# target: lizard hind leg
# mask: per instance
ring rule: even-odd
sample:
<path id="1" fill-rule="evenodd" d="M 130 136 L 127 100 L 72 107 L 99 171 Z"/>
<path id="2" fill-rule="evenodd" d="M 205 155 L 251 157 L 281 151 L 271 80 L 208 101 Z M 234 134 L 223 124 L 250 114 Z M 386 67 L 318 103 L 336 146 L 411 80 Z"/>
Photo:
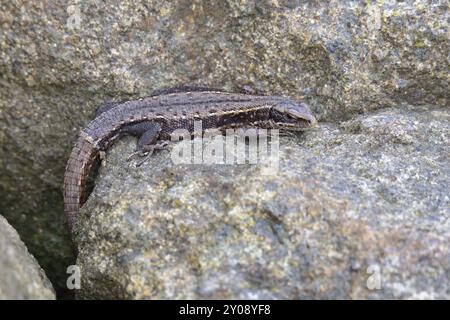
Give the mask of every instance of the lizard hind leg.
<path id="1" fill-rule="evenodd" d="M 129 161 L 136 156 L 144 158 L 135 165 L 137 166 L 142 165 L 152 155 L 154 150 L 163 149 L 167 147 L 167 142 L 156 143 L 159 137 L 161 130 L 161 126 L 156 123 L 147 123 L 138 127 L 131 128 L 130 133 L 139 136 L 139 139 L 137 143 L 136 151 L 129 156 L 127 160 Z"/>

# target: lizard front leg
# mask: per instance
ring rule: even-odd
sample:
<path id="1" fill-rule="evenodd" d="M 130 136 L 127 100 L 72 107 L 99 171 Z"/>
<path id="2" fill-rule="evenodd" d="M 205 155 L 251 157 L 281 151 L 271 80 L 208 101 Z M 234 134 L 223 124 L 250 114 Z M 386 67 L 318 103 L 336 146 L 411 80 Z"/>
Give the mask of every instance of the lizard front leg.
<path id="1" fill-rule="evenodd" d="M 129 156 L 127 160 L 129 161 L 136 156 L 144 157 L 144 159 L 138 162 L 136 166 L 142 165 L 152 155 L 154 150 L 163 149 L 167 148 L 168 142 L 163 140 L 161 143 L 156 143 L 159 137 L 161 131 L 161 127 L 158 123 L 152 122 L 142 123 L 133 125 L 126 129 L 127 133 L 140 137 L 137 143 L 136 151 Z"/>

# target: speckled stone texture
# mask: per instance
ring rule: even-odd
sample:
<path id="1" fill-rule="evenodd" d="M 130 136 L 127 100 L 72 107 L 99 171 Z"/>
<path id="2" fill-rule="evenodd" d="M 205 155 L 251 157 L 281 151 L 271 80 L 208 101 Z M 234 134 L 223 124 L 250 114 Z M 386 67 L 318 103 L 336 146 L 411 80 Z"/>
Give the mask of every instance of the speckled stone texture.
<path id="1" fill-rule="evenodd" d="M 69 237 L 64 226 L 61 186 L 65 163 L 78 132 L 92 118 L 95 107 L 106 100 L 143 96 L 156 89 L 179 84 L 201 84 L 233 90 L 249 86 L 255 90 L 307 100 L 319 120 L 338 122 L 349 119 L 355 115 L 386 107 L 400 107 L 401 103 L 439 107 L 448 107 L 449 86 L 448 59 L 449 10 L 447 1 L 268 1 L 194 1 L 186 0 L 164 1 L 39 1 L 5 0 L 0 3 L 0 155 L 0 211 L 4 213 L 43 267 L 58 290 L 65 287 L 66 267 L 74 262 Z"/>
<path id="2" fill-rule="evenodd" d="M 359 117 L 341 124 L 323 123 L 315 130 L 293 137 L 283 137 L 280 142 L 280 169 L 276 175 L 262 175 L 263 165 L 219 166 L 174 165 L 167 151 L 158 153 L 145 165 L 137 169 L 125 159 L 133 150 L 132 138 L 122 140 L 108 153 L 106 165 L 101 168 L 96 187 L 81 212 L 81 219 L 78 225 L 79 264 L 83 271 L 83 283 L 78 298 L 179 299 L 241 298 L 246 299 L 302 299 L 331 298 L 335 299 L 396 298 L 450 298 L 450 279 L 449 170 L 450 113 L 445 109 L 417 108 L 403 106 Z M 370 290 L 371 276 L 374 270 L 380 270 L 380 290 Z"/>
<path id="3" fill-rule="evenodd" d="M 0 215 L 0 300 L 41 300 L 39 299 L 51 300 L 55 299 L 55 294 L 52 286 L 45 274 L 37 262 L 27 249 L 17 233 L 8 223 L 4 217 Z"/>

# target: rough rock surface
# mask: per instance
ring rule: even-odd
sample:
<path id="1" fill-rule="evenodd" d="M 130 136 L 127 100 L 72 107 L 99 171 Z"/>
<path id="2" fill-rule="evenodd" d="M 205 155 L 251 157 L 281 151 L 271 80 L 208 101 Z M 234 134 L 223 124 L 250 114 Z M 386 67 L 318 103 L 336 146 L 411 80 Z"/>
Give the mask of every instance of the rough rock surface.
<path id="1" fill-rule="evenodd" d="M 27 249 L 17 233 L 8 223 L 4 217 L 0 215 L 0 300 L 47 299 L 55 299 L 55 294 L 52 286 L 45 274 L 37 262 Z"/>
<path id="2" fill-rule="evenodd" d="M 320 120 L 330 121 L 347 119 L 355 114 L 407 101 L 412 104 L 442 106 L 448 105 L 448 40 L 449 18 L 448 2 L 442 1 L 320 1 L 221 1 L 216 3 L 185 0 L 167 1 L 43 1 L 3 0 L 0 5 L 0 195 L 0 207 L 45 270 L 57 289 L 65 286 L 66 268 L 73 260 L 69 238 L 63 225 L 61 186 L 65 162 L 78 132 L 91 118 L 96 105 L 104 101 L 145 95 L 156 89 L 173 85 L 191 83 L 234 89 L 248 85 L 257 90 L 299 98 L 304 96 Z"/>
<path id="3" fill-rule="evenodd" d="M 83 208 L 78 226 L 79 264 L 83 271 L 83 283 L 78 298 L 154 298 L 158 299 L 237 298 L 254 299 L 341 298 L 450 298 L 450 277 L 449 170 L 450 112 L 446 109 L 403 106 L 357 117 L 340 125 L 322 123 L 318 129 L 293 137 L 283 137 L 280 141 L 280 168 L 275 175 L 263 175 L 264 165 L 175 165 L 171 160 L 168 151 L 158 153 L 144 166 L 136 168 L 124 159 L 133 151 L 134 138 L 120 140 L 107 155 L 106 165 L 101 168 L 94 191 Z"/>

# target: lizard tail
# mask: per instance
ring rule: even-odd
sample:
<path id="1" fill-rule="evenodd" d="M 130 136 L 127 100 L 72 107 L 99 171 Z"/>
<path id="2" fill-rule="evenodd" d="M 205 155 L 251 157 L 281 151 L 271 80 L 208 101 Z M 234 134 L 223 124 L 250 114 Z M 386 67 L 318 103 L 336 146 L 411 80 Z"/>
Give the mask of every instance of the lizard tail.
<path id="1" fill-rule="evenodd" d="M 85 199 L 85 189 L 91 166 L 99 153 L 92 143 L 80 137 L 73 148 L 67 163 L 64 179 L 64 209 L 67 216 L 70 231 L 72 232 L 78 215 L 79 210 Z"/>

